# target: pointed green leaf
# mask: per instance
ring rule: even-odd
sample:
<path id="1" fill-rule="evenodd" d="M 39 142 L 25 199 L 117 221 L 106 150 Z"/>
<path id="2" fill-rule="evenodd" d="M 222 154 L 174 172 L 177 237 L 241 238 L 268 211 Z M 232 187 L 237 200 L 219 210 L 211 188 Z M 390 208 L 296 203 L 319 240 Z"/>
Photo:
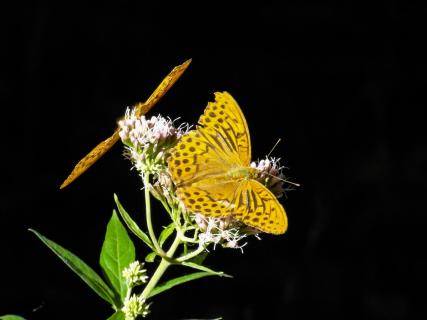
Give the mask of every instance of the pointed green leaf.
<path id="1" fill-rule="evenodd" d="M 145 262 L 150 263 L 154 262 L 156 255 L 157 255 L 156 252 L 152 252 L 148 254 L 147 254 L 145 258 Z"/>
<path id="2" fill-rule="evenodd" d="M 125 320 L 125 316 L 123 312 L 119 310 L 119 311 L 116 312 L 111 316 L 106 320 Z"/>
<path id="3" fill-rule="evenodd" d="M 122 300 L 125 298 L 127 291 L 127 285 L 125 280 L 122 275 L 123 269 L 129 266 L 129 264 L 135 260 L 135 247 L 123 225 L 121 223 L 114 209 L 112 216 L 108 224 L 104 242 L 102 247 L 100 259 L 100 264 L 102 267 L 111 284 L 119 294 Z"/>
<path id="4" fill-rule="evenodd" d="M 154 251 L 154 247 L 148 235 L 142 231 L 136 223 L 130 216 L 123 207 L 119 201 L 119 200 L 116 194 L 114 194 L 114 199 L 115 201 L 120 214 L 129 229 L 130 230 L 148 246 Z"/>
<path id="5" fill-rule="evenodd" d="M 115 294 L 96 272 L 83 261 L 71 252 L 45 237 L 36 231 L 31 229 L 28 230 L 32 232 L 50 249 L 70 268 L 90 287 L 102 298 L 106 301 L 110 303 L 114 306 L 119 307 L 121 303 L 119 299 Z"/>
<path id="6" fill-rule="evenodd" d="M 153 289 L 148 297 L 149 298 L 154 296 L 162 292 L 172 288 L 176 286 L 190 281 L 209 276 L 215 275 L 209 272 L 196 272 L 191 274 L 190 274 L 172 279 L 160 284 Z"/>
<path id="7" fill-rule="evenodd" d="M 196 264 L 196 263 L 185 261 L 187 262 L 181 262 L 180 264 L 202 271 L 215 275 L 223 277 L 228 277 L 232 278 L 232 276 L 224 273 L 225 272 L 218 272 L 204 266 Z"/>
<path id="8" fill-rule="evenodd" d="M 171 235 L 172 235 L 175 229 L 175 227 L 174 223 L 171 223 L 171 224 L 164 228 L 164 229 L 161 233 L 159 237 L 159 243 L 160 247 L 162 247 L 164 243 L 169 237 Z"/>
<path id="9" fill-rule="evenodd" d="M 11 315 L 6 315 L 0 316 L 0 320 L 24 320 L 26 319 L 20 316 L 14 315 L 9 314 Z"/>

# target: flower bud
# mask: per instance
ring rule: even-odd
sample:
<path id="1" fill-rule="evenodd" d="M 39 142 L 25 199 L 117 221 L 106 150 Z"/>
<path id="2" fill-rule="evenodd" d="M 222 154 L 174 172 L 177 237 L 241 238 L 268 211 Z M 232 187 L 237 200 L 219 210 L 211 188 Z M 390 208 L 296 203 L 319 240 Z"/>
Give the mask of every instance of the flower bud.
<path id="1" fill-rule="evenodd" d="M 140 263 L 139 261 L 134 261 L 126 268 L 122 271 L 122 274 L 126 281 L 129 287 L 134 287 L 142 284 L 147 282 L 148 277 L 146 274 L 146 269 L 143 269 L 144 263 Z"/>
<path id="2" fill-rule="evenodd" d="M 149 313 L 149 304 L 146 304 L 146 300 L 140 295 L 133 294 L 130 298 L 126 298 L 124 302 L 124 305 L 121 310 L 122 310 L 125 315 L 125 319 L 128 320 L 134 320 L 139 316 L 146 317 Z"/>

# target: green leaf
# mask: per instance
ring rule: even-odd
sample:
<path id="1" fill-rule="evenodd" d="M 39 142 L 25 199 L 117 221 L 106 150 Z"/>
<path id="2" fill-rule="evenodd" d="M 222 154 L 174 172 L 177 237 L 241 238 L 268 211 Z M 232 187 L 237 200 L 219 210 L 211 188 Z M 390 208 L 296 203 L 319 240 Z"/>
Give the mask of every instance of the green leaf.
<path id="1" fill-rule="evenodd" d="M 232 278 L 232 276 L 224 273 L 225 272 L 219 272 L 198 264 L 192 262 L 184 261 L 186 262 L 182 262 L 179 264 L 186 266 L 199 270 L 209 273 L 212 275 L 215 275 L 223 277 L 228 277 Z"/>
<path id="2" fill-rule="evenodd" d="M 151 292 L 148 297 L 149 298 L 161 293 L 176 286 L 190 281 L 209 276 L 215 275 L 209 272 L 196 272 L 191 274 L 190 274 L 172 279 L 165 282 L 155 287 Z"/>
<path id="3" fill-rule="evenodd" d="M 127 292 L 127 285 L 122 273 L 123 269 L 129 266 L 129 264 L 135 260 L 135 247 L 126 230 L 120 221 L 114 209 L 112 216 L 108 224 L 104 242 L 102 248 L 100 258 L 100 264 L 113 287 L 119 294 L 123 302 Z"/>
<path id="4" fill-rule="evenodd" d="M 164 228 L 164 229 L 160 234 L 159 239 L 159 243 L 160 247 L 162 247 L 164 243 L 173 233 L 175 229 L 175 227 L 174 223 L 171 223 L 171 224 Z"/>
<path id="5" fill-rule="evenodd" d="M 116 194 L 114 194 L 114 199 L 115 201 L 120 214 L 129 229 L 130 230 L 148 246 L 154 251 L 155 249 L 148 235 L 141 230 L 134 220 L 133 220 L 120 203 Z"/>
<path id="6" fill-rule="evenodd" d="M 145 262 L 150 263 L 154 262 L 156 255 L 157 255 L 156 252 L 152 252 L 148 254 L 147 254 L 145 258 Z"/>
<path id="7" fill-rule="evenodd" d="M 33 229 L 28 230 L 32 232 L 47 246 L 71 269 L 90 287 L 102 298 L 116 307 L 120 307 L 121 302 L 119 300 L 117 296 L 96 272 L 83 261 L 71 252 L 45 237 Z"/>
<path id="8" fill-rule="evenodd" d="M 0 320 L 24 320 L 26 319 L 20 316 L 9 314 L 10 315 L 6 315 L 0 316 Z"/>
<path id="9" fill-rule="evenodd" d="M 119 310 L 119 311 L 116 312 L 111 316 L 106 320 L 125 320 L 125 316 L 123 312 Z"/>

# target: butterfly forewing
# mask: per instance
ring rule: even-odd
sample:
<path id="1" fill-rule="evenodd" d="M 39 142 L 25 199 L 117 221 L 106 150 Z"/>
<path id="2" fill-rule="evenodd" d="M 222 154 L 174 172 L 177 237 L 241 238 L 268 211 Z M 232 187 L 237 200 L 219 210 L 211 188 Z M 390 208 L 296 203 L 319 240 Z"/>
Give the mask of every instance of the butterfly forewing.
<path id="1" fill-rule="evenodd" d="M 232 97 L 226 92 L 221 93 L 217 92 L 215 95 L 215 102 L 209 102 L 205 110 L 204 114 L 200 117 L 197 129 L 189 132 L 183 136 L 172 151 L 168 161 L 168 165 L 174 181 L 177 186 L 181 186 L 193 184 L 205 179 L 217 180 L 221 182 L 227 180 L 232 170 L 235 170 L 240 167 L 244 168 L 250 163 L 250 139 L 245 120 L 243 115 L 239 107 Z"/>
<path id="2" fill-rule="evenodd" d="M 136 114 L 138 117 L 147 113 L 164 95 L 175 83 L 181 76 L 188 67 L 192 60 L 190 59 L 182 64 L 174 68 L 163 80 L 150 96 L 144 103 L 140 103 L 136 105 Z"/>
<path id="3" fill-rule="evenodd" d="M 76 179 L 82 174 L 90 167 L 110 149 L 119 139 L 119 130 L 117 129 L 112 136 L 108 138 L 100 143 L 82 159 L 79 161 L 65 181 L 61 184 L 60 189 L 64 188 Z"/>
<path id="4" fill-rule="evenodd" d="M 230 168 L 231 164 L 219 156 L 218 151 L 221 151 L 211 144 L 197 131 L 190 131 L 180 139 L 179 143 L 174 147 L 168 160 L 168 166 L 174 181 L 177 186 L 188 185 L 207 178 L 212 178 L 218 176 L 223 177 L 225 172 Z"/>
<path id="5" fill-rule="evenodd" d="M 201 133 L 205 132 L 209 141 L 218 147 L 227 155 L 243 166 L 249 166 L 251 159 L 251 148 L 250 137 L 247 123 L 241 110 L 234 98 L 227 92 L 215 92 L 215 102 L 209 102 L 205 110 L 204 114 L 200 117 L 198 129 Z"/>

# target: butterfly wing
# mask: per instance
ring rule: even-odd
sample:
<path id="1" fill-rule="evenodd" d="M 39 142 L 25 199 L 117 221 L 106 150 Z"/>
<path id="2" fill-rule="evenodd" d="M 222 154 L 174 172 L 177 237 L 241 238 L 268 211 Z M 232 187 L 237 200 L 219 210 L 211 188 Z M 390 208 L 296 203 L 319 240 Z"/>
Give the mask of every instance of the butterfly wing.
<path id="1" fill-rule="evenodd" d="M 222 179 L 229 168 L 231 164 L 227 160 L 228 155 L 223 152 L 218 146 L 211 143 L 196 129 L 185 134 L 174 148 L 170 151 L 170 155 L 167 160 L 168 165 L 174 184 L 178 187 L 188 186 L 194 183 L 202 181 L 206 179 Z"/>
<path id="2" fill-rule="evenodd" d="M 210 179 L 206 179 L 200 182 L 184 186 L 177 189 L 177 195 L 183 202 L 186 208 L 193 212 L 200 213 L 209 217 L 226 217 L 231 216 L 247 225 L 266 233 L 275 234 L 283 234 L 287 229 L 288 224 L 286 214 L 284 209 L 275 196 L 263 185 L 255 180 L 249 179 L 221 181 L 217 181 Z"/>
<path id="3" fill-rule="evenodd" d="M 60 189 L 63 189 L 71 183 L 87 170 L 90 167 L 110 149 L 119 139 L 119 131 L 117 128 L 113 135 L 100 143 L 82 159 L 79 161 L 65 181 L 61 184 Z"/>
<path id="4" fill-rule="evenodd" d="M 245 118 L 239 106 L 232 96 L 227 92 L 215 92 L 215 102 L 209 102 L 203 114 L 199 120 L 199 126 L 196 128 L 203 134 L 205 134 L 208 140 L 215 145 L 221 147 L 224 153 L 228 154 L 232 161 L 246 167 L 250 165 L 251 157 L 251 144 L 248 126 Z"/>
<path id="5" fill-rule="evenodd" d="M 235 205 L 233 202 L 234 195 L 239 187 L 239 183 L 231 180 L 225 181 L 217 181 L 209 179 L 205 179 L 202 183 L 198 183 L 190 185 L 187 185 L 177 188 L 177 196 L 183 203 L 186 209 L 188 209 L 192 212 L 202 214 L 209 217 L 227 217 L 233 214 L 233 210 Z"/>
<path id="6" fill-rule="evenodd" d="M 139 103 L 135 106 L 137 118 L 147 113 L 164 95 L 175 83 L 178 80 L 188 67 L 192 60 L 193 59 L 189 59 L 182 64 L 174 68 L 163 80 L 150 96 L 144 103 Z"/>
<path id="7" fill-rule="evenodd" d="M 272 234 L 283 234 L 287 230 L 288 224 L 286 213 L 283 207 L 272 192 L 258 181 L 251 179 L 242 180 L 234 195 L 232 203 L 233 211 L 233 215 L 238 219 L 247 225 L 251 226 L 264 232 Z"/>
<path id="8" fill-rule="evenodd" d="M 245 119 L 238 105 L 228 93 L 222 93 L 216 92 L 214 102 L 209 102 L 204 113 L 200 118 L 197 129 L 189 132 L 182 137 L 176 146 L 172 149 L 167 161 L 172 178 L 177 188 L 177 195 L 188 209 L 208 215 L 225 216 L 230 214 L 230 207 L 233 196 L 239 185 L 235 178 L 230 172 L 240 168 L 243 172 L 250 159 L 250 140 Z"/>
<path id="9" fill-rule="evenodd" d="M 200 117 L 197 129 L 189 132 L 183 136 L 175 147 L 171 150 L 171 154 L 168 160 L 168 165 L 175 185 L 179 187 L 186 186 L 208 179 L 208 181 L 216 181 L 223 182 L 224 180 L 231 179 L 231 171 L 241 169 L 243 172 L 250 162 L 250 139 L 246 121 L 240 108 L 235 100 L 226 92 L 215 92 L 215 102 L 209 102 L 205 110 L 204 114 Z"/>
<path id="10" fill-rule="evenodd" d="M 63 189 L 71 183 L 81 175 L 109 150 L 119 139 L 119 128 L 113 134 L 113 135 L 100 143 L 82 159 L 77 164 L 65 181 L 61 184 L 60 189 Z M 163 80 L 160 84 L 150 96 L 146 102 L 135 105 L 136 111 L 136 115 L 140 116 L 147 113 L 173 85 L 179 78 L 187 68 L 191 62 L 191 58 L 182 64 L 174 68 Z"/>

